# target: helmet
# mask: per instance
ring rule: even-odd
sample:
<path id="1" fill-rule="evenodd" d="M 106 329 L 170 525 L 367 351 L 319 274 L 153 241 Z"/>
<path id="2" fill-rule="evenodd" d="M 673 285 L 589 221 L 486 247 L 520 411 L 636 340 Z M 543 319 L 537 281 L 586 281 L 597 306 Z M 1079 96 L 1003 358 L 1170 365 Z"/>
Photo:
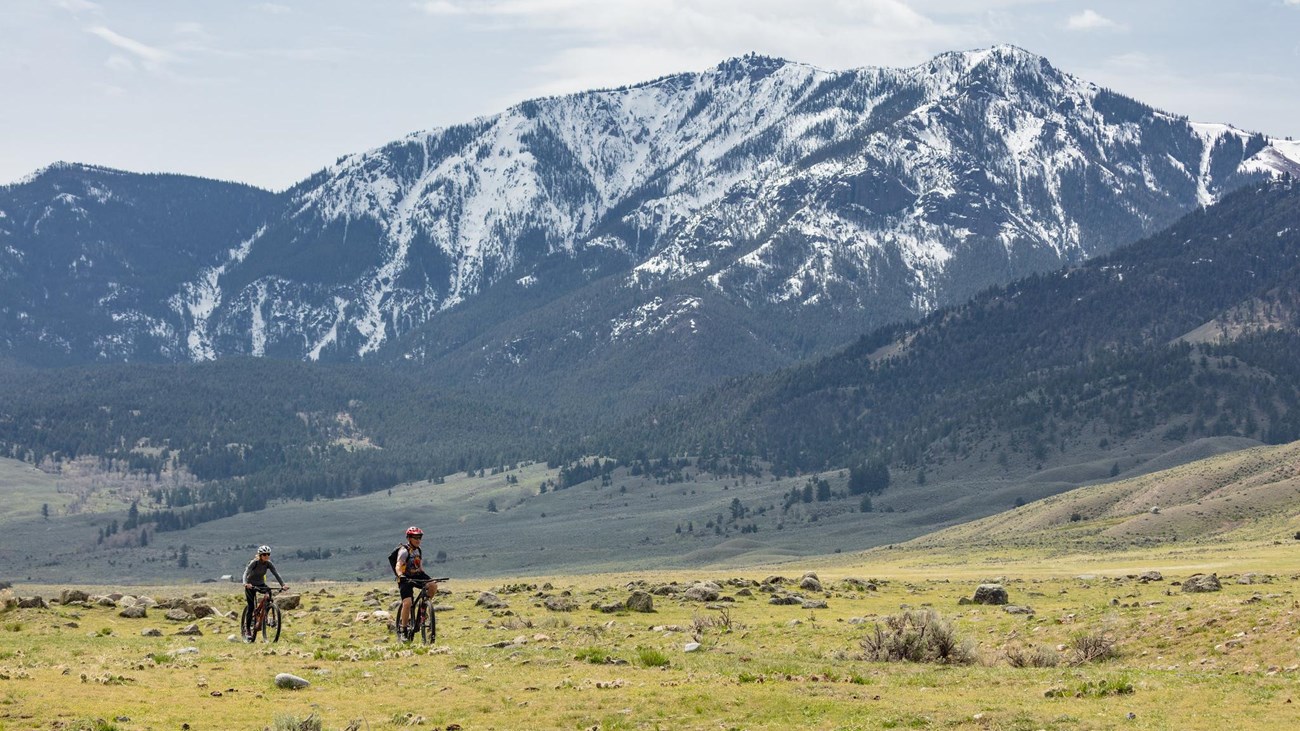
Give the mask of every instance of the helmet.
<path id="1" fill-rule="evenodd" d="M 411 537 L 423 537 L 423 531 L 419 528 L 415 526 L 410 526 L 406 531 L 406 536 Z"/>
<path id="2" fill-rule="evenodd" d="M 258 547 L 257 552 L 259 554 L 271 554 L 271 548 L 267 545 L 262 545 Z"/>

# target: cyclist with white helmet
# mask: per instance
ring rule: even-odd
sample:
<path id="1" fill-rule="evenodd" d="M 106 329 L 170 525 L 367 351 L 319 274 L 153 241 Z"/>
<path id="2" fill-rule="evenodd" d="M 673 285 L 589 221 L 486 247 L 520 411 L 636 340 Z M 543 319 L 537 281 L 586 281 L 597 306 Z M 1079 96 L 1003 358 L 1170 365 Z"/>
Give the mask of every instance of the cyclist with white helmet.
<path id="1" fill-rule="evenodd" d="M 406 530 L 406 542 L 399 547 L 394 568 L 397 578 L 401 603 L 398 618 L 398 628 L 406 627 L 411 615 L 411 606 L 414 593 L 418 585 L 425 584 L 430 595 L 436 594 L 437 586 L 422 568 L 422 552 L 420 547 L 424 532 L 414 525 Z"/>
<path id="2" fill-rule="evenodd" d="M 245 616 L 252 616 L 257 593 L 268 589 L 265 578 L 268 571 L 279 581 L 281 590 L 288 588 L 270 560 L 271 550 L 268 545 L 263 545 L 257 548 L 257 554 L 250 562 L 243 573 L 243 580 L 248 611 Z M 251 642 L 251 637 L 247 628 L 241 627 L 245 640 Z"/>

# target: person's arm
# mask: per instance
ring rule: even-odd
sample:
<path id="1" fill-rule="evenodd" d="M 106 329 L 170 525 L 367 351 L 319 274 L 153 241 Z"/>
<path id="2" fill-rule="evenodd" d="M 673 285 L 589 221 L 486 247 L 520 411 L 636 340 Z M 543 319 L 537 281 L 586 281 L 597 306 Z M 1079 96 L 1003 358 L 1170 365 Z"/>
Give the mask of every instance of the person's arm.
<path id="1" fill-rule="evenodd" d="M 399 550 L 397 555 L 395 567 L 398 580 L 405 578 L 409 556 L 409 549 L 403 545 Z"/>
<path id="2" fill-rule="evenodd" d="M 267 565 L 270 572 L 274 575 L 276 579 L 282 587 L 286 584 L 285 583 L 272 563 L 268 561 Z"/>
<path id="3" fill-rule="evenodd" d="M 243 574 L 243 584 L 247 587 L 251 584 L 251 574 L 257 559 L 253 559 L 247 566 Z"/>

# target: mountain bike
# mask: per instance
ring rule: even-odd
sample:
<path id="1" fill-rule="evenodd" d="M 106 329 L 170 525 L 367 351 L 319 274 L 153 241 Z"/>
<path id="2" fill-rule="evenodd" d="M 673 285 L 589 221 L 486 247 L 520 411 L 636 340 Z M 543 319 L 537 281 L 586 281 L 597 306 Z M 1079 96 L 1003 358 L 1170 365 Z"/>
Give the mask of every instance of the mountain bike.
<path id="1" fill-rule="evenodd" d="M 423 644 L 433 644 L 436 638 L 437 626 L 436 613 L 430 605 L 432 598 L 427 589 L 428 583 L 438 583 L 448 581 L 450 577 L 443 577 L 424 580 L 414 579 L 409 580 L 420 585 L 420 589 L 412 600 L 410 615 L 414 618 L 404 627 L 399 623 L 395 623 L 395 630 L 399 642 L 406 643 L 412 641 L 417 627 Z"/>
<path id="2" fill-rule="evenodd" d="M 241 615 L 241 632 L 246 642 L 252 642 L 260 635 L 264 642 L 278 642 L 282 626 L 282 612 L 273 600 L 272 595 L 286 590 L 288 588 L 254 587 L 254 591 L 260 594 L 251 611 L 246 604 Z"/>

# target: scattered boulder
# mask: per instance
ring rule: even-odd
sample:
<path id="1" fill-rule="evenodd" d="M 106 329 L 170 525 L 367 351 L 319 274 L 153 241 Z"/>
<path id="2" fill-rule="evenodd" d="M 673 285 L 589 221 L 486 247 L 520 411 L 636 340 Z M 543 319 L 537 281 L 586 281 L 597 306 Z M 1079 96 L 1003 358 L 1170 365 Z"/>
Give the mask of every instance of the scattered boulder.
<path id="1" fill-rule="evenodd" d="M 93 602 L 100 607 L 111 608 L 117 606 L 116 600 L 109 596 L 98 596 L 93 599 Z"/>
<path id="2" fill-rule="evenodd" d="M 701 644 L 698 642 L 690 642 L 685 644 L 684 648 L 684 652 L 689 653 L 696 652 L 701 649 Z"/>
<path id="3" fill-rule="evenodd" d="M 142 604 L 134 604 L 124 608 L 119 612 L 119 616 L 130 619 L 141 619 L 146 617 L 146 607 Z"/>
<path id="4" fill-rule="evenodd" d="M 686 590 L 685 597 L 690 600 L 706 602 L 717 601 L 720 595 L 721 588 L 716 584 L 712 582 L 698 582 L 690 588 Z"/>
<path id="5" fill-rule="evenodd" d="M 1273 577 L 1267 574 L 1251 573 L 1245 573 L 1236 578 L 1236 583 L 1240 585 L 1248 585 L 1268 583 L 1272 583 Z"/>
<path id="6" fill-rule="evenodd" d="M 287 673 L 280 673 L 275 676 L 274 683 L 278 688 L 295 690 L 305 688 L 310 686 L 310 682 L 300 677 Z"/>
<path id="7" fill-rule="evenodd" d="M 813 573 L 808 573 L 802 577 L 799 584 L 799 588 L 806 591 L 813 591 L 820 592 L 824 590 L 818 577 Z"/>
<path id="8" fill-rule="evenodd" d="M 196 604 L 193 608 L 193 615 L 197 618 L 203 618 L 216 615 L 220 615 L 220 612 L 212 606 L 204 604 Z"/>
<path id="9" fill-rule="evenodd" d="M 44 599 L 40 596 L 33 596 L 31 597 L 19 597 L 17 606 L 20 608 L 33 608 L 46 609 L 48 606 Z"/>
<path id="10" fill-rule="evenodd" d="M 796 605 L 802 605 L 804 601 L 804 598 L 797 595 L 784 595 L 780 596 L 773 596 L 769 601 L 770 604 L 791 606 Z"/>
<path id="11" fill-rule="evenodd" d="M 652 589 L 650 593 L 661 596 L 665 596 L 676 595 L 682 591 L 681 587 L 674 583 L 661 585 Z"/>
<path id="12" fill-rule="evenodd" d="M 1005 588 L 999 584 L 981 584 L 977 588 L 972 601 L 977 604 L 994 605 L 1005 605 L 1009 603 L 1008 594 Z"/>
<path id="13" fill-rule="evenodd" d="M 572 599 L 565 597 L 548 597 L 543 601 L 543 605 L 547 610 L 557 612 L 570 612 L 575 610 L 579 607 Z"/>
<path id="14" fill-rule="evenodd" d="M 1183 582 L 1181 590 L 1186 593 L 1218 592 L 1222 589 L 1220 582 L 1216 574 L 1211 574 L 1207 575 L 1203 574 L 1195 574 Z"/>
<path id="15" fill-rule="evenodd" d="M 623 610 L 625 607 L 624 603 L 619 601 L 605 603 L 595 602 L 590 606 L 592 610 L 604 613 L 615 613 Z"/>
<path id="16" fill-rule="evenodd" d="M 141 636 L 150 637 L 158 637 L 163 636 L 162 630 L 155 628 L 147 628 L 141 631 Z"/>
<path id="17" fill-rule="evenodd" d="M 59 603 L 66 605 L 75 602 L 87 602 L 91 599 L 89 593 L 81 590 L 71 589 L 66 589 L 60 593 Z"/>
<path id="18" fill-rule="evenodd" d="M 168 609 L 164 616 L 169 620 L 180 622 L 187 622 L 192 621 L 197 617 L 187 609 L 177 607 Z"/>
<path id="19" fill-rule="evenodd" d="M 190 624 L 185 627 L 177 631 L 175 635 L 190 636 L 202 636 L 202 632 L 197 624 Z"/>
<path id="20" fill-rule="evenodd" d="M 489 609 L 501 609 L 508 608 L 509 604 L 496 595 L 490 592 L 482 592 L 476 602 L 476 606 L 483 607 Z"/>
<path id="21" fill-rule="evenodd" d="M 646 591 L 638 590 L 632 593 L 625 602 L 627 610 L 646 613 L 654 612 L 653 599 L 652 595 Z"/>
<path id="22" fill-rule="evenodd" d="M 878 585 L 875 583 L 858 578 L 848 578 L 843 581 L 849 587 L 864 591 L 878 591 Z"/>
<path id="23" fill-rule="evenodd" d="M 275 598 L 275 603 L 282 611 L 295 610 L 299 608 L 301 604 L 301 595 L 297 594 L 292 594 L 288 595 L 282 595 Z"/>
<path id="24" fill-rule="evenodd" d="M 829 607 L 825 600 L 810 600 L 804 600 L 801 604 L 802 609 L 825 609 Z"/>
<path id="25" fill-rule="evenodd" d="M 762 584 L 767 585 L 781 585 L 788 582 L 787 578 L 777 575 L 772 575 L 763 579 Z"/>
<path id="26" fill-rule="evenodd" d="M 1142 583 L 1155 582 L 1163 581 L 1163 577 L 1160 571 L 1151 570 L 1143 573 L 1138 576 L 1138 581 Z"/>
<path id="27" fill-rule="evenodd" d="M 1010 605 L 1008 604 L 1003 607 L 1003 611 L 1009 614 L 1026 615 L 1034 615 L 1035 613 L 1031 607 L 1026 606 Z"/>

